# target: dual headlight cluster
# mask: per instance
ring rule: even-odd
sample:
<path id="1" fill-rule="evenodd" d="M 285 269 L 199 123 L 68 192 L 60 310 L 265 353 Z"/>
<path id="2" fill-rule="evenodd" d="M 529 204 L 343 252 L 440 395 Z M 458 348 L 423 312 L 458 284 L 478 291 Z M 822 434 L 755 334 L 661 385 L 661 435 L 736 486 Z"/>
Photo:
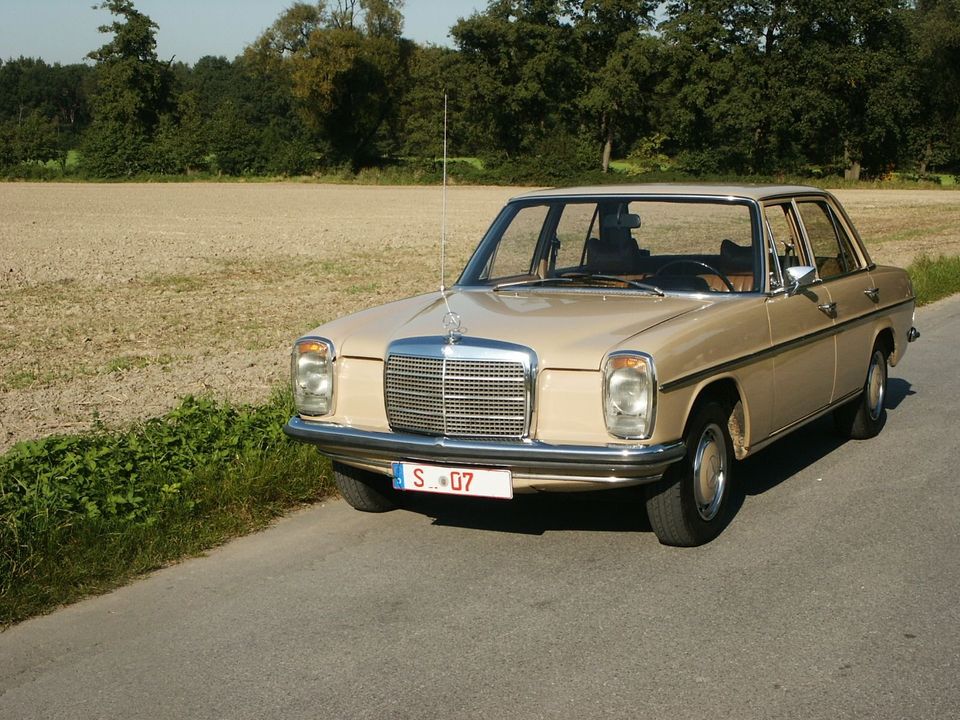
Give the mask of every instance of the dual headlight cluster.
<path id="1" fill-rule="evenodd" d="M 656 405 L 656 379 L 652 358 L 647 354 L 628 351 L 610 353 L 604 366 L 603 399 L 604 416 L 608 432 L 615 436 L 626 439 L 647 439 L 652 434 Z"/>
<path id="2" fill-rule="evenodd" d="M 607 430 L 614 436 L 626 439 L 646 439 L 651 435 L 654 421 L 656 384 L 652 358 L 644 353 L 622 351 L 609 354 L 603 370 L 603 409 Z M 307 337 L 299 339 L 294 345 L 291 362 L 291 375 L 294 400 L 298 413 L 308 416 L 324 416 L 332 413 L 334 388 L 334 346 L 323 338 Z"/>
<path id="3" fill-rule="evenodd" d="M 308 416 L 322 416 L 331 414 L 333 407 L 334 373 L 333 363 L 335 355 L 332 343 L 322 338 L 306 337 L 298 340 L 294 345 L 291 361 L 291 376 L 294 401 L 298 413 Z"/>

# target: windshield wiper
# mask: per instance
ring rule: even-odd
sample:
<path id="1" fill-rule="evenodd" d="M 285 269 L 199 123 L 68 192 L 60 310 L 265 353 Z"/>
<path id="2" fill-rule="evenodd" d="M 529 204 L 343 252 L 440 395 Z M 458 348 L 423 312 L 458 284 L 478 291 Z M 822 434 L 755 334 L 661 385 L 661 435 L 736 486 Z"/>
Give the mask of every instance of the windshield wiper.
<path id="1" fill-rule="evenodd" d="M 571 282 L 573 278 L 565 277 L 549 277 L 545 278 L 536 278 L 509 282 L 501 283 L 492 288 L 494 291 L 516 287 L 541 284 L 551 282 Z"/>
<path id="2" fill-rule="evenodd" d="M 660 297 L 665 297 L 664 291 L 655 285 L 649 284 L 612 275 L 582 272 L 583 273 L 569 273 L 563 276 L 566 279 L 585 281 L 594 280 L 605 280 L 623 283 L 632 287 L 650 292 Z"/>

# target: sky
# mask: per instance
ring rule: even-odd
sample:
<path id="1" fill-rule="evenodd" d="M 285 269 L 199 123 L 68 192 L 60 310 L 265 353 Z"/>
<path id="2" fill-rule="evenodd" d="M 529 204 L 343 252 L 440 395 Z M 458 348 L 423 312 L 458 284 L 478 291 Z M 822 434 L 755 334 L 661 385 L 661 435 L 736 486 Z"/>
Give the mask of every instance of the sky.
<path id="1" fill-rule="evenodd" d="M 192 64 L 205 55 L 221 55 L 233 59 L 283 12 L 294 0 L 134 0 L 135 7 L 158 24 L 157 49 L 159 58 Z M 81 62 L 87 53 L 105 43 L 107 36 L 98 33 L 98 26 L 112 21 L 109 12 L 91 7 L 99 4 L 99 0 L 0 0 L 0 59 L 5 60 L 21 56 L 41 58 L 47 62 L 67 64 Z M 405 27 L 403 36 L 419 42 L 451 46 L 448 30 L 456 21 L 486 7 L 486 0 L 406 0 L 404 6 Z"/>

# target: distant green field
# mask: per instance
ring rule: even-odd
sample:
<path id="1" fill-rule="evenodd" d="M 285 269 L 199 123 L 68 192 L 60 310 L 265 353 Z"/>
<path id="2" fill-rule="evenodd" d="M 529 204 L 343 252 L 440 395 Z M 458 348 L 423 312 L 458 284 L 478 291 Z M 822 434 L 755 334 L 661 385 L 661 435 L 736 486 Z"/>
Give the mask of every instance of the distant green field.
<path id="1" fill-rule="evenodd" d="M 610 168 L 615 171 L 628 173 L 632 171 L 634 167 L 632 163 L 627 160 L 610 160 Z"/>
<path id="2" fill-rule="evenodd" d="M 484 170 L 484 163 L 480 158 L 474 157 L 450 157 L 447 162 L 458 162 L 467 164 L 478 170 Z M 436 159 L 442 161 L 442 158 Z"/>

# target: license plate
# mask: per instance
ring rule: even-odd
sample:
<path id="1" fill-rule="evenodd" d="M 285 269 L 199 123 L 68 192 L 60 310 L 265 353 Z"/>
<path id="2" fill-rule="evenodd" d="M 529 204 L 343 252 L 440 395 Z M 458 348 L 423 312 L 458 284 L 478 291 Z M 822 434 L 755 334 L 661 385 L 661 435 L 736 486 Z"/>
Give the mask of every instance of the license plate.
<path id="1" fill-rule="evenodd" d="M 451 467 L 443 467 L 411 463 L 393 462 L 393 488 L 401 490 L 445 494 L 508 499 L 513 498 L 512 478 L 510 470 Z"/>

